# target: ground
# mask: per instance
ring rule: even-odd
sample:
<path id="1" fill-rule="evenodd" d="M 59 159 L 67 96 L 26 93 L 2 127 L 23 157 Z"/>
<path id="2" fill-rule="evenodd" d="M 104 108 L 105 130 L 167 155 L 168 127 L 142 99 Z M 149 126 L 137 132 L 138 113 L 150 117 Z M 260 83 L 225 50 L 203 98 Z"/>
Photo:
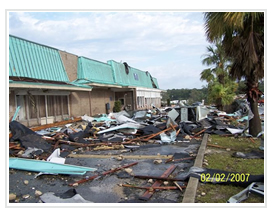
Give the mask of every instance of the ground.
<path id="1" fill-rule="evenodd" d="M 42 202 L 37 192 L 45 193 L 52 192 L 58 195 L 62 194 L 71 189 L 73 189 L 86 200 L 95 203 L 180 203 L 183 197 L 184 191 L 176 190 L 155 190 L 153 196 L 148 200 L 144 200 L 140 199 L 146 190 L 142 189 L 123 187 L 122 184 L 128 184 L 134 186 L 152 186 L 153 182 L 148 179 L 141 179 L 135 178 L 124 169 L 116 172 L 78 185 L 74 187 L 69 185 L 87 177 L 102 173 L 106 171 L 136 162 L 139 163 L 131 167 L 132 173 L 136 175 L 147 175 L 160 176 L 172 165 L 176 165 L 176 168 L 170 177 L 183 177 L 194 164 L 194 160 L 181 161 L 166 163 L 166 159 L 162 159 L 162 163 L 155 164 L 153 159 L 118 159 L 119 155 L 126 156 L 151 155 L 155 157 L 173 155 L 176 153 L 181 153 L 185 156 L 196 155 L 202 139 L 193 140 L 174 144 L 149 144 L 143 145 L 136 149 L 131 150 L 127 149 L 118 150 L 92 151 L 92 149 L 76 149 L 73 154 L 66 159 L 66 164 L 72 164 L 80 166 L 93 167 L 97 168 L 97 172 L 87 174 L 83 176 L 63 175 L 44 175 L 34 178 L 38 173 L 9 169 L 9 194 L 16 194 L 16 199 L 9 202 L 13 203 L 38 203 Z M 204 163 L 203 167 L 228 171 L 249 173 L 253 175 L 264 174 L 264 159 L 245 159 L 231 157 L 235 151 L 248 152 L 252 150 L 257 150 L 262 143 L 260 139 L 254 139 L 238 137 L 221 137 L 217 135 L 211 135 L 208 139 Z M 195 201 L 197 203 L 226 203 L 229 198 L 244 189 L 244 187 L 206 183 L 206 184 L 199 183 Z M 249 203 L 263 203 L 264 199 L 256 195 L 252 195 L 244 202 Z M 109 158 L 90 158 L 89 155 L 105 155 Z M 161 186 L 173 186 L 173 183 L 162 182 Z M 84 155 L 89 157 L 78 158 L 78 155 Z M 178 182 L 182 186 L 185 182 Z"/>
<path id="2" fill-rule="evenodd" d="M 36 178 L 34 176 L 38 173 L 10 169 L 9 174 L 9 193 L 14 193 L 17 199 L 9 202 L 24 203 L 37 203 L 41 202 L 40 197 L 35 195 L 36 189 L 43 194 L 49 192 L 60 194 L 74 188 L 84 199 L 94 203 L 176 203 L 181 202 L 184 191 L 176 190 L 164 190 L 156 191 L 150 199 L 145 201 L 138 198 L 147 190 L 141 189 L 129 188 L 121 186 L 123 184 L 128 184 L 136 186 L 152 186 L 153 183 L 149 182 L 149 179 L 137 179 L 130 175 L 124 170 L 118 171 L 112 174 L 80 184 L 77 187 L 69 186 L 70 183 L 74 183 L 80 180 L 106 171 L 136 162 L 139 163 L 131 167 L 133 175 L 146 175 L 161 176 L 171 165 L 176 165 L 176 168 L 171 175 L 177 177 L 183 176 L 193 165 L 194 160 L 165 163 L 167 159 L 162 159 L 162 163 L 155 164 L 153 159 L 128 159 L 118 160 L 116 155 L 133 155 L 153 155 L 155 157 L 171 155 L 178 153 L 182 153 L 187 157 L 191 154 L 196 154 L 200 145 L 201 140 L 193 140 L 173 145 L 163 144 L 150 144 L 144 145 L 139 148 L 132 151 L 115 150 L 97 151 L 92 151 L 87 149 L 77 150 L 75 155 L 105 155 L 109 158 L 77 158 L 69 156 L 66 160 L 66 164 L 72 164 L 80 166 L 93 167 L 97 168 L 97 172 L 91 173 L 87 172 L 85 176 L 61 175 L 42 175 Z M 164 182 L 160 186 L 168 186 Z M 182 182 L 177 182 L 181 185 L 185 184 Z M 25 184 L 26 180 L 28 180 L 28 184 Z M 171 182 L 168 185 L 173 185 Z"/>
<path id="3" fill-rule="evenodd" d="M 207 163 L 208 164 L 203 166 L 205 167 L 213 169 L 225 170 L 233 172 L 237 172 L 248 173 L 254 175 L 259 175 L 264 174 L 264 159 L 248 159 L 238 158 L 232 157 L 232 154 L 237 151 L 244 152 L 249 152 L 252 150 L 257 150 L 262 144 L 261 139 L 240 138 L 228 137 L 221 137 L 217 135 L 212 135 L 209 139 L 208 144 L 212 144 L 220 146 L 225 148 L 220 148 L 207 146 L 206 152 L 204 157 Z M 206 184 L 200 183 L 197 191 L 196 202 L 199 203 L 226 203 L 229 198 L 234 195 L 245 189 L 244 187 L 228 185 L 213 184 L 207 183 Z M 264 198 L 255 194 L 251 194 L 249 198 L 241 203 L 264 203 Z"/>

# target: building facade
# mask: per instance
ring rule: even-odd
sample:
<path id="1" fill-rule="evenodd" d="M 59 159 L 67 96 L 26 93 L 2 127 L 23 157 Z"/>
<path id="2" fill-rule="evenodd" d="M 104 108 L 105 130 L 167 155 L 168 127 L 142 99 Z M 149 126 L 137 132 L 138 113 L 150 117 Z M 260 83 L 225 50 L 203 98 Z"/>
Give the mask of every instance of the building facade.
<path id="1" fill-rule="evenodd" d="M 122 106 L 127 110 L 148 109 L 153 105 L 160 108 L 161 92 L 158 85 L 157 79 L 151 76 L 150 72 L 145 72 L 129 66 L 127 63 L 121 63 L 111 60 L 105 63 L 88 58 L 72 54 L 58 49 L 43 45 L 10 35 L 9 38 L 9 115 L 10 119 L 14 116 L 23 124 L 27 126 L 32 126 L 51 123 L 87 114 L 91 116 L 100 113 L 108 113 L 113 111 L 115 101 L 121 101 Z"/>

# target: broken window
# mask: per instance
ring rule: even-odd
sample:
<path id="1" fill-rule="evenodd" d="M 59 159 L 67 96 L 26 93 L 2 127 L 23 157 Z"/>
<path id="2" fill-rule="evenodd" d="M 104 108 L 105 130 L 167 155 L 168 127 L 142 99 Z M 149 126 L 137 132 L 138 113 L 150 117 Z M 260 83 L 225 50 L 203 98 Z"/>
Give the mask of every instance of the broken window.
<path id="1" fill-rule="evenodd" d="M 18 112 L 19 120 L 24 120 L 28 119 L 26 117 L 26 96 L 20 95 L 16 95 L 16 101 L 17 105 L 16 107 L 20 106 L 21 107 L 19 113 Z"/>

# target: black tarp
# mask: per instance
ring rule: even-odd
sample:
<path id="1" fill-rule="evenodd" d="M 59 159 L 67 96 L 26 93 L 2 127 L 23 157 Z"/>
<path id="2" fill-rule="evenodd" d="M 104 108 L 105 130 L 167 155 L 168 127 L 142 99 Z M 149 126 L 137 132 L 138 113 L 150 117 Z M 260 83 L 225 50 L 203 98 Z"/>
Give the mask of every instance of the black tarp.
<path id="1" fill-rule="evenodd" d="M 34 148 L 41 149 L 46 152 L 49 151 L 52 146 L 46 141 L 38 134 L 22 124 L 16 121 L 13 121 L 9 123 L 9 128 L 12 134 L 12 136 L 10 139 L 11 142 L 15 141 L 19 141 L 22 147 L 26 148 L 24 149 L 30 148 Z"/>

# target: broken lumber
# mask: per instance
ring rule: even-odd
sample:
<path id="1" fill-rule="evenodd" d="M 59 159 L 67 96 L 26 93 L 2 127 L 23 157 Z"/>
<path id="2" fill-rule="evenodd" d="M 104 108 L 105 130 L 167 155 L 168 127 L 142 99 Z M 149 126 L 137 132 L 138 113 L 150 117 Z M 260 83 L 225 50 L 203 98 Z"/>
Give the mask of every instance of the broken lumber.
<path id="1" fill-rule="evenodd" d="M 153 179 L 167 181 L 184 181 L 184 178 L 171 178 L 169 177 L 155 176 L 139 175 L 135 175 L 132 177 L 136 178 L 145 179 Z"/>
<path id="2" fill-rule="evenodd" d="M 76 118 L 68 120 L 57 122 L 49 124 L 38 126 L 29 128 L 32 129 L 30 130 L 37 131 L 42 130 L 53 127 L 64 125 L 70 123 L 81 121 L 82 121 L 82 118 L 80 117 L 76 117 Z"/>
<path id="3" fill-rule="evenodd" d="M 126 168 L 133 166 L 139 163 L 137 162 L 135 162 L 130 164 L 117 168 L 112 170 L 106 171 L 99 175 L 95 175 L 84 179 L 82 179 L 74 183 L 68 185 L 71 186 L 72 186 L 76 184 L 80 184 L 86 182 L 90 180 L 96 179 L 97 177 L 101 177 L 115 172 L 123 169 Z"/>
<path id="4" fill-rule="evenodd" d="M 182 189 L 186 188 L 186 186 L 178 186 L 180 187 L 174 186 L 162 186 L 152 187 L 136 186 L 128 184 L 122 184 L 121 186 L 125 187 L 136 188 L 141 189 L 145 189 L 152 192 L 154 190 L 170 190 L 179 189 L 179 187 Z"/>
<path id="5" fill-rule="evenodd" d="M 138 139 L 141 141 L 148 141 L 154 137 L 156 137 L 156 136 L 161 134 L 167 131 L 175 129 L 176 126 L 177 128 L 177 125 L 172 125 L 172 126 L 168 128 L 156 133 L 149 136 L 149 137 L 142 139 Z"/>
<path id="6" fill-rule="evenodd" d="M 177 166 L 175 165 L 173 165 L 169 167 L 161 176 L 162 177 L 167 177 L 174 171 Z M 138 198 L 142 200 L 147 200 L 153 195 L 153 191 L 147 190 L 143 195 Z M 158 187 L 163 183 L 161 181 L 157 180 L 156 181 L 151 187 L 153 187 L 151 188 Z"/>
<path id="7" fill-rule="evenodd" d="M 122 155 L 123 159 L 168 159 L 174 156 L 172 155 Z M 69 154 L 68 157 L 77 158 L 98 158 L 102 159 L 114 157 L 118 156 L 120 155 L 100 155 L 92 154 L 94 155 L 77 154 Z"/>
<path id="8" fill-rule="evenodd" d="M 192 137 L 196 137 L 201 134 L 205 131 L 208 130 L 206 129 L 208 128 L 204 129 L 199 132 L 193 135 L 195 136 Z"/>
<path id="9" fill-rule="evenodd" d="M 225 147 L 218 145 L 211 144 L 207 144 L 207 146 L 219 148 L 223 149 L 227 149 L 227 147 Z"/>
<path id="10" fill-rule="evenodd" d="M 195 159 L 195 157 L 189 157 L 185 158 L 175 159 L 171 158 L 165 161 L 165 163 L 171 162 L 175 162 L 184 160 L 188 160 Z"/>
<path id="11" fill-rule="evenodd" d="M 37 131 L 42 130 L 53 127 L 64 125 L 69 123 L 78 122 L 76 121 L 80 121 L 83 119 L 80 117 L 75 118 L 70 120 L 67 120 L 59 122 L 49 124 L 33 127 L 29 128 L 33 131 Z M 9 133 L 9 140 L 12 136 L 12 133 Z"/>

